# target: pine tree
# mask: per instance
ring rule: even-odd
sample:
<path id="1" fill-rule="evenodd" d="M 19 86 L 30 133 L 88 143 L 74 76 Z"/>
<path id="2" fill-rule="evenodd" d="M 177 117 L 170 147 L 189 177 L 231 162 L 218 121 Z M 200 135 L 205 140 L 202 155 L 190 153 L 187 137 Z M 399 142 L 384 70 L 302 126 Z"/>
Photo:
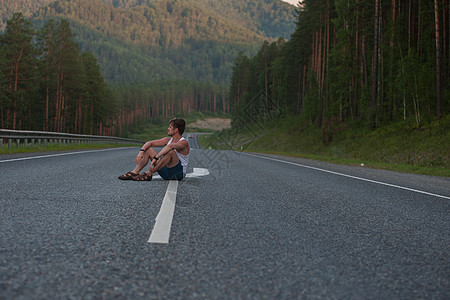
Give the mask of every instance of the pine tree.
<path id="1" fill-rule="evenodd" d="M 30 101 L 29 97 L 36 91 L 37 71 L 38 62 L 36 56 L 36 52 L 32 42 L 34 31 L 30 22 L 25 19 L 21 13 L 16 13 L 7 23 L 6 31 L 2 38 L 2 54 L 3 58 L 1 62 L 1 71 L 3 74 L 2 88 L 6 89 L 2 93 L 2 120 L 5 113 L 6 117 L 2 122 L 4 126 L 14 129 L 22 127 L 22 116 L 25 116 L 30 109 Z"/>
<path id="2" fill-rule="evenodd" d="M 45 100 L 44 115 L 42 127 L 42 130 L 47 131 L 50 129 L 50 118 L 51 110 L 50 103 L 51 93 L 54 89 L 51 84 L 56 81 L 54 75 L 56 73 L 54 63 L 53 64 L 54 56 L 54 52 L 56 48 L 54 44 L 55 26 L 53 19 L 50 19 L 39 32 L 37 38 L 37 47 L 40 52 L 40 54 L 42 65 L 41 74 L 43 74 L 41 82 L 42 88 L 44 95 Z"/>
<path id="3" fill-rule="evenodd" d="M 435 27 L 436 61 L 436 115 L 437 119 L 441 119 L 442 94 L 441 89 L 441 43 L 439 22 L 440 24 L 439 17 L 439 0 L 434 0 Z"/>
<path id="4" fill-rule="evenodd" d="M 68 22 L 62 19 L 56 27 L 53 45 L 55 47 L 52 52 L 54 55 L 54 65 L 56 77 L 55 94 L 55 107 L 54 130 L 60 132 L 66 130 L 66 126 L 70 121 L 69 109 L 70 101 L 74 99 L 70 92 L 78 92 L 78 87 L 80 83 L 78 80 L 80 62 L 79 57 L 80 52 L 77 45 L 73 40 L 73 35 Z"/>

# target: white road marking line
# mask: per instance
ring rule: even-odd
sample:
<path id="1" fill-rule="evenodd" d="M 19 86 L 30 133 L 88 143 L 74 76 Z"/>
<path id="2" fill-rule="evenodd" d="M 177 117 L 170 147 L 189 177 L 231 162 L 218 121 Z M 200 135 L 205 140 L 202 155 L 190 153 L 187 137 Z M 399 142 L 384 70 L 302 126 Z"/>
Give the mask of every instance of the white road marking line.
<path id="1" fill-rule="evenodd" d="M 170 180 L 169 184 L 165 195 L 159 212 L 155 220 L 155 224 L 149 239 L 148 238 L 148 243 L 160 243 L 165 244 L 169 243 L 170 234 L 172 221 L 175 208 L 178 184 L 178 180 Z M 193 173 L 189 173 L 185 176 L 191 178 L 196 178 L 208 175 L 210 170 L 202 168 L 193 168 Z"/>
<path id="2" fill-rule="evenodd" d="M 204 168 L 193 168 L 193 173 L 190 173 L 186 174 L 186 178 L 196 178 L 204 176 L 209 175 L 209 170 Z"/>
<path id="3" fill-rule="evenodd" d="M 27 160 L 45 158 L 61 156 L 71 155 L 89 153 L 95 152 L 99 152 L 115 150 L 127 149 L 130 147 L 120 147 L 118 148 L 113 148 L 97 150 L 82 151 L 74 152 L 61 153 L 57 154 L 45 155 L 40 156 L 26 157 L 14 159 L 4 160 L 0 160 L 0 163 L 10 162 Z"/>
<path id="4" fill-rule="evenodd" d="M 209 170 L 208 169 L 200 168 L 193 168 L 193 172 L 192 173 L 188 173 L 186 174 L 186 178 L 197 178 L 205 176 L 210 174 Z M 158 174 L 154 174 L 153 176 L 153 180 L 157 179 L 159 180 L 163 180 Z"/>
<path id="5" fill-rule="evenodd" d="M 264 159 L 269 160 L 280 162 L 297 166 L 311 169 L 324 172 L 333 174 L 350 178 L 364 181 L 378 184 L 397 188 L 414 192 L 428 195 L 441 198 L 448 199 L 450 200 L 450 197 L 431 193 L 406 187 L 396 185 L 382 182 L 364 178 L 354 176 L 336 172 L 314 167 L 309 166 L 283 160 L 272 158 L 262 156 L 246 153 L 241 153 L 246 155 Z"/>
<path id="6" fill-rule="evenodd" d="M 164 198 L 159 212 L 155 220 L 156 221 L 150 237 L 147 243 L 162 243 L 167 244 L 169 241 L 171 226 L 174 212 L 175 208 L 176 196 L 178 185 L 178 180 L 170 180 L 166 193 Z"/>

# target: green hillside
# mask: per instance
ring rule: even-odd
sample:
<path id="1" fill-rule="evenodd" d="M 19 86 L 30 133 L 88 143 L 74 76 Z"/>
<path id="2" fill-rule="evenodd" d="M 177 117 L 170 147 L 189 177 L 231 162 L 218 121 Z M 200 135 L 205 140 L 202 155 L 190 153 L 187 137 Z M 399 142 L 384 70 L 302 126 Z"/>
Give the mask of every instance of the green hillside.
<path id="1" fill-rule="evenodd" d="M 83 50 L 92 51 L 99 61 L 105 78 L 110 83 L 134 83 L 138 81 L 171 80 L 180 78 L 207 82 L 228 83 L 232 61 L 239 52 L 252 53 L 264 38 L 246 29 L 221 18 L 208 15 L 204 10 L 186 2 L 168 8 L 169 1 L 159 1 L 147 6 L 141 6 L 128 9 L 115 8 L 97 1 L 83 0 L 59 1 L 39 11 L 36 18 L 45 20 L 57 16 L 69 19 L 78 42 Z"/>
<path id="2" fill-rule="evenodd" d="M 221 15 L 233 22 L 267 37 L 277 38 L 281 37 L 285 38 L 289 38 L 291 33 L 295 30 L 295 18 L 294 10 L 292 6 L 282 1 L 264 0 L 249 1 L 235 0 L 222 1 L 212 0 L 195 0 L 200 4 L 217 15 Z"/>
<path id="3" fill-rule="evenodd" d="M 44 0 L 28 1 L 20 0 L 13 3 L 8 2 L 2 12 L 2 26 L 4 27 L 7 19 L 14 11 L 22 10 L 25 16 L 31 16 L 38 28 L 50 18 L 63 18 L 70 22 L 76 41 L 84 51 L 91 51 L 98 60 L 106 81 L 110 83 L 131 83 L 164 80 L 184 79 L 221 84 L 229 84 L 232 65 L 235 57 L 241 52 L 250 55 L 255 54 L 260 44 L 266 39 L 282 36 L 289 37 L 295 28 L 294 19 L 294 7 L 277 0 L 269 1 L 265 0 L 245 1 L 230 0 L 226 1 L 192 0 L 193 1 L 171 0 L 146 1 L 138 0 L 120 1 L 102 0 L 62 0 L 54 1 Z"/>
<path id="4" fill-rule="evenodd" d="M 7 21 L 12 18 L 13 14 L 17 12 L 21 12 L 25 17 L 30 17 L 37 11 L 41 8 L 48 5 L 56 0 L 37 0 L 33 1 L 25 0 L 0 0 L 0 32 L 5 30 Z"/>
<path id="5" fill-rule="evenodd" d="M 280 0 L 253 0 L 249 1 L 235 0 L 227 0 L 223 1 L 211 0 L 180 0 L 172 1 L 138 0 L 98 0 L 113 8 L 132 9 L 141 6 L 153 6 L 159 3 L 165 4 L 166 8 L 170 10 L 171 5 L 188 4 L 200 7 L 209 14 L 220 16 L 238 25 L 260 34 L 264 36 L 276 38 L 281 37 L 288 38 L 295 28 L 294 21 L 295 19 L 292 6 Z M 30 17 L 41 8 L 57 1 L 55 0 L 22 0 L 6 1 L 2 0 L 1 4 L 2 8 L 0 12 L 0 32 L 6 27 L 6 21 L 11 18 L 14 12 L 22 12 L 24 16 Z"/>
<path id="6" fill-rule="evenodd" d="M 126 135 L 142 121 L 154 122 L 175 115 L 184 115 L 193 111 L 202 112 L 230 112 L 228 96 L 229 84 L 234 60 L 239 54 L 254 55 L 265 40 L 273 41 L 281 34 L 287 38 L 296 26 L 293 20 L 295 8 L 278 0 L 255 0 L 251 1 L 159 0 L 145 1 L 133 0 L 113 1 L 91 0 L 19 0 L 2 2 L 0 42 L 0 127 L 14 129 L 45 130 L 107 135 Z M 21 45 L 26 47 L 24 54 Z"/>

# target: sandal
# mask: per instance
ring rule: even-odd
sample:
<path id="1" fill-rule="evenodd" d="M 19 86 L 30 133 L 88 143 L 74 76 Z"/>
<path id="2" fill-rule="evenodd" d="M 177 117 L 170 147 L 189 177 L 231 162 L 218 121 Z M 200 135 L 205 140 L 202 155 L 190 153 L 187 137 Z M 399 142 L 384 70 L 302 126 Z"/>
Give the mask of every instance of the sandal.
<path id="1" fill-rule="evenodd" d="M 127 172 L 127 173 L 117 177 L 119 178 L 117 179 L 126 180 L 131 180 L 135 177 L 139 175 L 139 174 L 134 173 L 130 171 L 131 172 Z"/>
<path id="2" fill-rule="evenodd" d="M 152 179 L 152 175 L 150 175 L 145 172 L 141 174 L 132 178 L 135 181 L 151 181 Z"/>

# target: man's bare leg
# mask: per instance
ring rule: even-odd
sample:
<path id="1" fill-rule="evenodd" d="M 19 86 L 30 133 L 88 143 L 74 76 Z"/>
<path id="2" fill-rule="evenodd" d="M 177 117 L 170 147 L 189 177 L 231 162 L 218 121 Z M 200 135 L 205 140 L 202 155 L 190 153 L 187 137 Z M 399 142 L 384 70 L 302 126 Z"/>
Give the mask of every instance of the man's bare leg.
<path id="1" fill-rule="evenodd" d="M 136 174 L 139 174 L 143 168 L 147 165 L 151 158 L 152 160 L 157 153 L 157 151 L 151 147 L 145 151 L 144 154 L 143 158 L 139 161 L 135 163 L 137 163 L 135 168 L 132 172 Z"/>
<path id="2" fill-rule="evenodd" d="M 179 160 L 175 152 L 173 151 L 171 151 L 165 155 L 160 159 L 154 167 L 153 169 L 149 170 L 150 171 L 146 173 L 149 175 L 153 175 L 154 174 L 166 166 L 169 168 L 175 167 L 178 164 Z"/>
<path id="3" fill-rule="evenodd" d="M 150 165 L 150 169 L 148 172 L 144 172 L 138 176 L 133 178 L 133 180 L 138 181 L 151 181 L 154 174 L 166 166 L 169 168 L 175 167 L 178 163 L 179 161 L 177 156 L 175 152 L 171 151 L 158 160 L 156 164 L 152 169 Z M 140 163 L 135 170 L 136 170 L 141 167 Z M 147 163 L 151 158 L 147 157 Z"/>

